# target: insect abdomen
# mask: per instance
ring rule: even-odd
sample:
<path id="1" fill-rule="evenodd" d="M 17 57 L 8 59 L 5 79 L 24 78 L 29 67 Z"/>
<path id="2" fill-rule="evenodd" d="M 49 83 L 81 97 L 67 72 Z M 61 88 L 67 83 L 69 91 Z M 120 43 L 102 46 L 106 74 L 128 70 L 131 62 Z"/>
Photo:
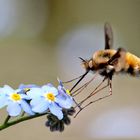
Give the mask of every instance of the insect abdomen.
<path id="1" fill-rule="evenodd" d="M 125 71 L 134 76 L 136 76 L 140 75 L 140 58 L 139 58 L 136 56 L 128 52 L 126 54 L 126 58 Z"/>

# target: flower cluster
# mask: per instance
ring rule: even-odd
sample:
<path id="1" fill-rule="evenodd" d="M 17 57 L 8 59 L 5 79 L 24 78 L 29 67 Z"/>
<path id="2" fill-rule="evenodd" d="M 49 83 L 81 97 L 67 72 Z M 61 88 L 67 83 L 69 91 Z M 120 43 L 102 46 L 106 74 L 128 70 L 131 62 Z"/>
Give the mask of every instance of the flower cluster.
<path id="1" fill-rule="evenodd" d="M 0 88 L 0 108 L 7 107 L 7 111 L 10 117 L 11 116 L 17 116 L 21 114 L 21 112 L 24 112 L 30 115 L 34 115 L 38 113 L 39 114 L 47 112 L 54 115 L 55 116 L 60 120 L 62 120 L 64 115 L 63 110 L 64 109 L 69 109 L 72 107 L 73 103 L 73 99 L 70 95 L 68 91 L 68 90 L 65 89 L 61 81 L 59 79 L 59 84 L 58 88 L 55 88 L 52 84 L 48 84 L 43 86 L 31 85 L 23 85 L 25 84 L 20 85 L 18 89 L 15 90 L 10 87 L 11 86 L 5 85 L 4 87 Z"/>

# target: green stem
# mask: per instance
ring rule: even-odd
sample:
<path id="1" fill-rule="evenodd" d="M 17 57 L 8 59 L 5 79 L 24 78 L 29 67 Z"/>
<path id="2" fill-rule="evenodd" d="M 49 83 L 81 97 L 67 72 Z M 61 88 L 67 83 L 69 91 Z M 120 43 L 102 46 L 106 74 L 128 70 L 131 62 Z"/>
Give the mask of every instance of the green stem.
<path id="1" fill-rule="evenodd" d="M 16 120 L 10 121 L 11 122 L 5 121 L 10 119 L 8 116 L 2 125 L 0 125 L 0 131 L 9 127 L 13 125 L 17 124 L 21 122 L 35 118 L 48 114 L 48 112 L 47 112 L 40 114 L 36 114 L 32 116 L 24 116 Z"/>
<path id="2" fill-rule="evenodd" d="M 24 110 L 21 115 L 22 118 L 25 114 Z"/>
<path id="3" fill-rule="evenodd" d="M 3 124 L 3 125 L 7 124 L 10 118 L 10 116 L 8 115 L 5 120 Z"/>

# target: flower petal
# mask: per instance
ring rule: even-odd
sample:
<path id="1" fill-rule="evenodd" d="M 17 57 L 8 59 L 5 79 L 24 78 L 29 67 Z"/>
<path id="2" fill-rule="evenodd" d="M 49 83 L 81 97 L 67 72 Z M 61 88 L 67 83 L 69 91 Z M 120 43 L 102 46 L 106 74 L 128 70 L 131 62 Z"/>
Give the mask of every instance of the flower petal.
<path id="1" fill-rule="evenodd" d="M 3 93 L 3 88 L 0 88 L 0 94 Z"/>
<path id="2" fill-rule="evenodd" d="M 23 100 L 20 102 L 21 106 L 26 113 L 30 115 L 34 115 L 35 113 L 31 110 L 31 106 L 25 101 Z"/>
<path id="3" fill-rule="evenodd" d="M 27 95 L 31 98 L 33 99 L 34 98 L 41 96 L 43 93 L 42 89 L 40 88 L 32 88 L 31 90 L 27 92 Z"/>
<path id="4" fill-rule="evenodd" d="M 55 117 L 56 115 L 59 120 L 63 119 L 62 107 L 61 109 L 57 104 L 53 103 L 51 104 L 50 104 L 49 108 L 51 113 L 55 115 Z"/>
<path id="5" fill-rule="evenodd" d="M 54 94 L 54 96 L 58 95 L 58 91 L 55 87 L 44 85 L 46 86 L 42 86 L 42 88 L 45 94 L 47 93 L 51 93 L 50 92 Z"/>
<path id="6" fill-rule="evenodd" d="M 36 97 L 38 98 L 33 98 L 30 103 L 32 107 L 33 105 L 33 107 L 36 106 L 42 102 L 43 98 L 44 97 Z"/>
<path id="7" fill-rule="evenodd" d="M 40 87 L 34 84 L 30 84 L 26 85 L 24 84 L 20 84 L 19 86 L 19 90 L 20 89 L 33 88 L 35 88 Z"/>
<path id="8" fill-rule="evenodd" d="M 59 107 L 60 105 L 63 109 L 64 108 L 68 109 L 72 107 L 73 103 L 73 99 L 69 97 L 65 98 L 65 101 L 64 98 L 59 97 L 61 98 L 57 97 L 55 101 L 55 102 L 59 104 Z"/>
<path id="9" fill-rule="evenodd" d="M 40 88 L 45 92 L 43 93 L 48 93 L 48 90 L 53 86 L 45 85 L 44 85 Z"/>
<path id="10" fill-rule="evenodd" d="M 21 109 L 20 105 L 16 102 L 9 102 L 7 109 L 9 115 L 12 116 L 18 116 L 20 114 L 21 110 Z"/>
<path id="11" fill-rule="evenodd" d="M 6 106 L 7 102 L 7 97 L 5 95 L 1 95 L 0 93 L 0 108 L 4 108 L 2 107 Z"/>
<path id="12" fill-rule="evenodd" d="M 2 92 L 8 95 L 9 95 L 14 92 L 16 91 L 10 87 L 11 86 L 5 85 L 4 86 L 2 90 Z"/>
<path id="13" fill-rule="evenodd" d="M 49 102 L 48 102 L 44 99 L 42 100 L 41 101 L 38 105 L 37 103 L 36 106 L 32 106 L 32 111 L 36 112 L 37 113 L 42 113 L 46 111 L 47 111 L 47 110 L 49 106 Z M 35 101 L 34 100 L 34 102 L 35 102 Z"/>
<path id="14" fill-rule="evenodd" d="M 59 86 L 63 87 L 63 85 L 62 81 L 58 78 L 57 79 L 59 83 Z"/>
<path id="15" fill-rule="evenodd" d="M 66 96 L 67 96 L 66 90 L 62 87 L 60 86 L 58 86 L 58 90 L 59 94 Z"/>
<path id="16" fill-rule="evenodd" d="M 47 84 L 45 85 L 47 86 L 54 87 L 53 84 L 49 83 Z"/>
<path id="17" fill-rule="evenodd" d="M 32 98 L 30 97 L 26 94 L 20 94 L 22 99 L 30 100 Z"/>

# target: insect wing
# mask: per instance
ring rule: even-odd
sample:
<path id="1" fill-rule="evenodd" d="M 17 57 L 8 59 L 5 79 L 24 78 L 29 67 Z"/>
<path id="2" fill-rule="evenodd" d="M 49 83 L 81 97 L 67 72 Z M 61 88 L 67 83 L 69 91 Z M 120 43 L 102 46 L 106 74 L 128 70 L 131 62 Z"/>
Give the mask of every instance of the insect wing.
<path id="1" fill-rule="evenodd" d="M 104 27 L 105 39 L 105 49 L 111 49 L 113 46 L 113 34 L 111 26 L 109 23 L 105 23 Z"/>

